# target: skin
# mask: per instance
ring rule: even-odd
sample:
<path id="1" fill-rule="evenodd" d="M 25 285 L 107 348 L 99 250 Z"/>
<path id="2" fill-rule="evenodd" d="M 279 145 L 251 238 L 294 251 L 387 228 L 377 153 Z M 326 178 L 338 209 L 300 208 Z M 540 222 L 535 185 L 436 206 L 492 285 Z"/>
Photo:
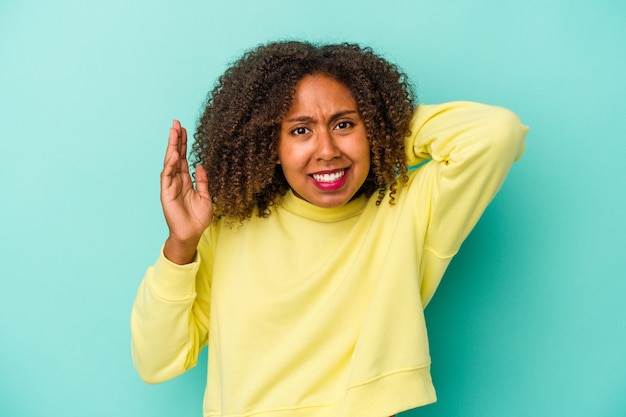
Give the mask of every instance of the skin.
<path id="1" fill-rule="evenodd" d="M 342 206 L 352 199 L 364 182 L 370 169 L 370 149 L 365 128 L 354 99 L 347 87 L 328 76 L 315 74 L 303 78 L 297 85 L 292 106 L 281 123 L 278 147 L 278 158 L 286 179 L 296 195 L 317 206 L 328 208 Z M 164 245 L 164 255 L 172 262 L 183 265 L 192 262 L 201 236 L 212 220 L 213 210 L 206 171 L 200 165 L 196 167 L 196 189 L 193 185 L 186 156 L 187 150 L 187 132 L 175 119 L 170 130 L 167 149 L 161 174 L 161 204 L 170 233 Z"/>
<path id="2" fill-rule="evenodd" d="M 282 122 L 278 150 L 279 163 L 289 184 L 297 196 L 321 207 L 338 207 L 349 202 L 365 181 L 370 167 L 369 144 L 364 126 L 355 101 L 347 87 L 331 78 L 320 74 L 304 77 L 298 84 L 292 106 Z M 170 233 L 164 247 L 164 255 L 171 261 L 180 265 L 192 262 L 198 243 L 203 232 L 211 223 L 213 212 L 206 171 L 200 165 L 196 167 L 196 188 L 194 189 L 186 157 L 187 149 L 187 133 L 178 120 L 174 120 L 170 129 L 167 149 L 161 174 L 161 202 Z M 341 171 L 345 172 L 342 178 L 328 182 L 316 180 L 313 175 L 336 174 Z"/>
<path id="3" fill-rule="evenodd" d="M 213 214 L 213 208 L 208 189 L 208 181 L 206 172 L 202 166 L 196 166 L 196 189 L 194 189 L 186 156 L 187 150 L 187 133 L 178 120 L 174 120 L 170 129 L 168 144 L 165 156 L 163 169 L 161 173 L 161 202 L 166 221 L 169 228 L 169 235 L 164 246 L 164 255 L 171 261 L 178 264 L 187 264 L 193 260 L 198 243 L 203 232 L 211 222 Z"/>
<path id="4" fill-rule="evenodd" d="M 347 87 L 334 79 L 322 74 L 315 74 L 304 77 L 297 85 L 292 106 L 282 121 L 278 146 L 278 157 L 286 179 L 295 195 L 317 206 L 329 208 L 342 206 L 351 200 L 366 180 L 370 167 L 370 149 L 366 131 L 355 100 Z"/>

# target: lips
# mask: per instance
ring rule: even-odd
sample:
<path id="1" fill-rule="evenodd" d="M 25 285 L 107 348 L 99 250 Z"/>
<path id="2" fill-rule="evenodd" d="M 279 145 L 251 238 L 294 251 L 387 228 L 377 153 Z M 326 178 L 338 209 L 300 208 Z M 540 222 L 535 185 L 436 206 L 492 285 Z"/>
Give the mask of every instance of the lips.
<path id="1" fill-rule="evenodd" d="M 331 171 L 319 172 L 312 174 L 310 174 L 310 178 L 313 180 L 313 184 L 319 189 L 323 191 L 336 191 L 342 188 L 348 176 L 346 175 L 349 169 L 345 168 Z"/>
<path id="2" fill-rule="evenodd" d="M 337 181 L 342 178 L 345 174 L 346 171 L 344 169 L 329 173 L 315 173 L 311 175 L 314 180 L 321 183 L 332 183 Z"/>

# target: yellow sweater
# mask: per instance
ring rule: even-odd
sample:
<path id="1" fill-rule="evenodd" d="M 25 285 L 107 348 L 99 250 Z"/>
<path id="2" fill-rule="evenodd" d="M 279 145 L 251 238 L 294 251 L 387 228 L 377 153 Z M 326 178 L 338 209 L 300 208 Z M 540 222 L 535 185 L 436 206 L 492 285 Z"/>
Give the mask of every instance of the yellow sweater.
<path id="1" fill-rule="evenodd" d="M 254 217 L 242 226 L 229 228 L 219 223 L 207 229 L 198 247 L 195 262 L 179 267 L 162 256 L 148 269 L 137 296 L 131 316 L 133 361 L 144 381 L 155 383 L 167 380 L 194 366 L 202 346 L 209 344 L 208 382 L 204 402 L 204 416 L 313 417 L 382 417 L 436 401 L 430 374 L 430 359 L 423 310 L 433 294 L 449 262 L 503 182 L 512 163 L 522 156 L 527 129 L 509 110 L 466 102 L 419 106 L 407 142 L 409 165 L 431 160 L 410 173 L 410 182 L 402 188 L 393 207 L 386 199 L 377 207 L 376 196 L 358 198 L 339 208 L 319 208 L 289 193 L 267 219 Z"/>

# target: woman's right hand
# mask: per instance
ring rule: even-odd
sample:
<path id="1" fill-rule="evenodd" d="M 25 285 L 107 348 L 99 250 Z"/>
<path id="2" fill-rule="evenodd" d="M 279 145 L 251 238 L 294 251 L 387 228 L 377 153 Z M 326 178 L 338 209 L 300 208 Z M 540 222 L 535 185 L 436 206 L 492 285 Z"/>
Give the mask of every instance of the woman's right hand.
<path id="1" fill-rule="evenodd" d="M 169 236 L 164 247 L 164 255 L 171 261 L 178 264 L 187 264 L 193 260 L 198 243 L 203 232 L 210 225 L 213 215 L 213 207 L 208 188 L 208 180 L 206 171 L 201 165 L 197 166 L 195 178 L 196 186 L 195 190 L 189 171 L 189 164 L 186 156 L 187 150 L 187 133 L 178 120 L 174 120 L 170 129 L 168 144 L 161 176 L 161 202 L 166 221 L 169 228 Z"/>

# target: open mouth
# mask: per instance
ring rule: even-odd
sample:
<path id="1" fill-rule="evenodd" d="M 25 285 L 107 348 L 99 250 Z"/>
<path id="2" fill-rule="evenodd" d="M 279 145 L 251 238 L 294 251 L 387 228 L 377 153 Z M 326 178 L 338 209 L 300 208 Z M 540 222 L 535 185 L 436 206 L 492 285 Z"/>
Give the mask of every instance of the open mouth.
<path id="1" fill-rule="evenodd" d="M 333 183 L 338 181 L 345 176 L 346 170 L 342 169 L 331 173 L 325 173 L 321 174 L 317 173 L 311 174 L 311 177 L 316 181 L 320 183 Z"/>

